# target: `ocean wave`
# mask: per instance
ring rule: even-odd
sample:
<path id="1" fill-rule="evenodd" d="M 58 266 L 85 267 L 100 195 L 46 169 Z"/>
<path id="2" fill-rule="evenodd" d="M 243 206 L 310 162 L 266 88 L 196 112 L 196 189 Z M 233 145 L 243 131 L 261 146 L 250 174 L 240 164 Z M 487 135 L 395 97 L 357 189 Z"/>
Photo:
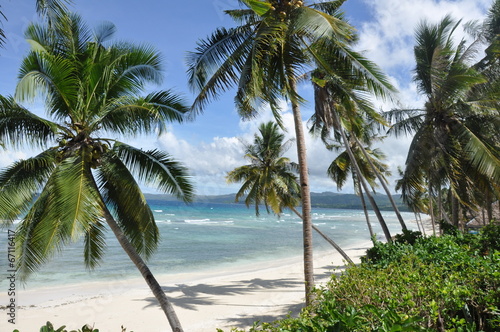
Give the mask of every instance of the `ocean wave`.
<path id="1" fill-rule="evenodd" d="M 152 210 L 155 212 L 162 212 L 164 211 L 160 209 L 158 210 Z"/>
<path id="2" fill-rule="evenodd" d="M 212 220 L 207 218 L 205 219 L 188 219 L 184 220 L 184 223 L 190 224 L 201 225 L 205 225 L 224 224 L 233 224 L 234 222 L 234 220 Z"/>

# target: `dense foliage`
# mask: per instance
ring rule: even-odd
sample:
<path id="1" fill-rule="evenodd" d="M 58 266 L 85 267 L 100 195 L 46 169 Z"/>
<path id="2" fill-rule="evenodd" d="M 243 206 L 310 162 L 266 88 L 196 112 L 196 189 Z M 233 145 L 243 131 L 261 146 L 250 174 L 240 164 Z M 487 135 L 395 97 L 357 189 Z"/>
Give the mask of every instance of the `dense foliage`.
<path id="1" fill-rule="evenodd" d="M 277 322 L 257 325 L 250 331 L 453 331 L 500 331 L 500 249 L 498 237 L 500 225 L 489 225 L 478 235 L 462 234 L 423 238 L 419 234 L 408 232 L 397 237 L 393 244 L 376 243 L 367 253 L 360 265 L 349 268 L 338 277 L 334 275 L 329 283 L 317 291 L 317 302 L 302 312 L 298 318 L 290 318 Z"/>

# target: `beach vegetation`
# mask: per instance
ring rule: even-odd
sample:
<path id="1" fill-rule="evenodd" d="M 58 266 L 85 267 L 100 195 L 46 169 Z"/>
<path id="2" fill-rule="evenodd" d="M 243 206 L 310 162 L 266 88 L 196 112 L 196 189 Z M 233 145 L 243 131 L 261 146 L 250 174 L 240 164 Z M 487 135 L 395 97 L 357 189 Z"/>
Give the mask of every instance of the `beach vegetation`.
<path id="1" fill-rule="evenodd" d="M 39 332 L 68 332 L 65 325 L 62 326 L 56 329 L 50 321 L 47 322 L 47 323 L 40 328 Z M 68 331 L 71 332 L 99 332 L 99 330 L 94 328 L 89 325 L 84 325 L 81 329 Z M 16 329 L 12 332 L 20 332 L 20 331 Z M 123 329 L 122 327 L 122 332 L 124 332 Z"/>
<path id="2" fill-rule="evenodd" d="M 0 139 L 5 145 L 28 146 L 43 150 L 37 155 L 14 163 L 0 171 L 0 219 L 5 227 L 20 219 L 15 233 L 17 273 L 23 282 L 42 265 L 72 242 L 83 239 L 84 263 L 89 270 L 99 267 L 106 248 L 106 232 L 110 229 L 146 281 L 165 313 L 174 332 L 182 330 L 174 310 L 161 287 L 146 264 L 160 242 L 160 235 L 152 212 L 138 184 L 143 183 L 186 202 L 192 201 L 194 190 L 186 167 L 167 153 L 159 150 L 142 150 L 113 137 L 130 138 L 140 134 L 164 133 L 167 122 L 182 122 L 189 108 L 180 96 L 170 90 L 155 91 L 145 94 L 143 90 L 163 81 L 161 55 L 151 46 L 111 41 L 116 29 L 112 23 L 104 23 L 95 29 L 90 29 L 78 14 L 68 13 L 55 17 L 50 24 L 46 22 L 30 24 L 24 34 L 32 48 L 22 61 L 15 96 L 0 96 Z M 36 100 L 43 100 L 47 118 L 36 115 L 20 103 Z"/>
<path id="3" fill-rule="evenodd" d="M 250 331 L 410 331 L 478 331 L 495 332 L 500 326 L 500 275 L 498 269 L 500 262 L 500 248 L 494 245 L 485 250 L 484 243 L 491 243 L 498 238 L 499 226 L 493 224 L 488 226 L 477 235 L 469 234 L 446 235 L 439 237 L 421 237 L 417 232 L 391 243 L 378 243 L 364 256 L 361 264 L 349 267 L 339 275 L 333 274 L 331 279 L 325 286 L 317 288 L 316 302 L 302 311 L 299 317 L 290 317 L 276 322 L 256 324 Z"/>
<path id="4" fill-rule="evenodd" d="M 414 50 L 416 65 L 414 72 L 414 79 L 419 91 L 427 100 L 421 109 L 394 109 L 385 113 L 386 117 L 393 124 L 388 133 L 398 136 L 414 134 L 401 179 L 398 184 L 404 201 L 412 207 L 425 196 L 427 201 L 426 212 L 430 214 L 433 220 L 447 219 L 458 228 L 463 229 L 465 212 L 481 207 L 491 211 L 492 202 L 499 197 L 500 168 L 499 127 L 498 123 L 500 104 L 499 92 L 498 57 L 493 55 L 498 51 L 497 35 L 491 35 L 491 28 L 498 29 L 499 2 L 495 1 L 488 17 L 483 24 L 463 24 L 471 34 L 472 42 L 456 38 L 458 28 L 462 26 L 462 22 L 447 15 L 437 23 L 422 21 L 418 26 L 415 33 L 416 43 Z M 477 62 L 478 47 L 485 47 L 489 50 L 486 57 Z"/>

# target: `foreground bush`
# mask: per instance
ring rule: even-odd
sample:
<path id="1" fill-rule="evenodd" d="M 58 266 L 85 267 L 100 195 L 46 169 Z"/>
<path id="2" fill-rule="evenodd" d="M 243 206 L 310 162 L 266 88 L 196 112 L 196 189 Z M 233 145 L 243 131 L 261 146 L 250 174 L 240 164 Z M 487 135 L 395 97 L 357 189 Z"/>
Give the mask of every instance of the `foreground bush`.
<path id="1" fill-rule="evenodd" d="M 56 329 L 55 329 L 53 325 L 49 320 L 45 325 L 40 328 L 39 332 L 68 332 L 66 329 L 66 326 L 62 326 Z M 84 325 L 81 329 L 77 330 L 73 330 L 69 331 L 70 332 L 99 332 L 99 330 L 89 326 L 90 325 Z M 126 332 L 126 327 L 125 329 L 122 325 L 121 329 L 123 330 L 120 332 Z M 20 332 L 17 329 L 12 332 Z"/>
<path id="2" fill-rule="evenodd" d="M 487 227 L 480 235 L 459 234 L 452 236 L 422 238 L 413 234 L 405 234 L 397 239 L 394 244 L 386 244 L 378 243 L 367 252 L 360 265 L 349 268 L 338 277 L 333 276 L 330 282 L 324 287 L 317 290 L 317 303 L 300 314 L 299 318 L 290 318 L 276 322 L 257 325 L 249 331 L 278 331 L 282 332 L 317 331 L 437 331 L 464 332 L 482 331 L 491 332 L 500 330 L 500 252 L 497 246 L 499 242 L 500 226 Z"/>

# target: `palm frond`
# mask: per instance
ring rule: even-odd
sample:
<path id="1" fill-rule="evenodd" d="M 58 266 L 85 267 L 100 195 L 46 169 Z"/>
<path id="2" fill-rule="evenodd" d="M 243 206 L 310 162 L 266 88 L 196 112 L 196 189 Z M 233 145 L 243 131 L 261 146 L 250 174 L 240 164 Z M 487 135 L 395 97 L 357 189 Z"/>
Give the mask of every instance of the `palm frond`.
<path id="1" fill-rule="evenodd" d="M 67 239 L 73 241 L 77 239 L 89 229 L 91 225 L 97 222 L 102 216 L 102 202 L 98 193 L 93 185 L 93 181 L 89 163 L 86 161 L 87 157 L 83 150 L 80 155 L 76 155 L 66 159 L 61 162 L 53 173 L 54 183 L 54 188 L 53 209 L 61 223 L 60 230 L 60 235 L 63 239 Z"/>
<path id="2" fill-rule="evenodd" d="M 163 77 L 161 62 L 162 58 L 158 52 L 154 47 L 147 45 L 136 46 L 129 43 L 116 43 L 111 51 L 116 52 L 121 56 L 113 55 L 115 59 L 114 67 L 117 73 L 113 87 L 124 84 L 131 91 L 135 91 L 131 88 L 143 89 L 146 83 L 161 84 Z"/>
<path id="3" fill-rule="evenodd" d="M 0 219 L 4 222 L 10 223 L 16 219 L 24 216 L 27 211 L 31 206 L 36 194 L 40 192 L 55 167 L 56 157 L 57 152 L 53 149 L 49 149 L 34 157 L 18 161 L 2 170 L 0 173 Z"/>
<path id="4" fill-rule="evenodd" d="M 152 212 L 141 190 L 130 172 L 117 155 L 112 151 L 103 156 L 103 160 L 102 164 L 98 169 L 98 174 L 97 181 L 106 204 L 111 210 L 128 239 L 140 255 L 143 255 L 146 259 L 150 257 L 156 248 L 159 242 L 159 232 Z"/>
<path id="5" fill-rule="evenodd" d="M 33 51 L 22 61 L 19 77 L 19 81 L 16 87 L 15 98 L 24 101 L 32 101 L 40 94 L 46 98 L 47 112 L 57 119 L 66 120 L 72 115 L 71 111 L 75 105 L 72 102 L 78 93 L 78 82 L 74 74 L 75 64 L 67 59 L 43 52 L 39 52 Z"/>
<path id="6" fill-rule="evenodd" d="M 195 52 L 189 53 L 187 58 L 188 70 L 188 82 L 192 90 L 198 93 L 198 95 L 193 103 L 193 109 L 198 112 L 212 99 L 215 99 L 220 93 L 225 91 L 234 86 L 238 79 L 238 74 L 245 60 L 242 56 L 248 51 L 253 31 L 245 27 L 238 27 L 236 28 L 227 30 L 222 28 L 218 29 L 205 41 L 199 41 Z"/>
<path id="7" fill-rule="evenodd" d="M 323 38 L 326 38 L 338 41 L 339 43 L 348 41 L 354 39 L 354 28 L 344 20 L 336 15 L 332 15 L 312 7 L 304 6 L 297 8 L 296 10 L 297 19 L 293 21 L 292 33 L 305 36 L 312 42 L 316 41 Z"/>
<path id="8" fill-rule="evenodd" d="M 166 153 L 156 150 L 145 151 L 117 141 L 113 149 L 117 155 L 137 178 L 145 184 L 153 186 L 163 192 L 171 194 L 184 201 L 189 202 L 193 199 L 194 189 L 186 168 L 180 163 L 176 161 Z"/>
<path id="9" fill-rule="evenodd" d="M 387 132 L 389 134 L 394 134 L 397 138 L 401 135 L 410 135 L 421 127 L 425 118 L 425 112 L 421 110 L 417 109 L 393 109 L 383 113 L 383 116 L 392 124 Z"/>
<path id="10" fill-rule="evenodd" d="M 53 256 L 55 252 L 60 251 L 65 244 L 57 234 L 59 230 L 59 220 L 49 213 L 52 212 L 47 209 L 53 196 L 50 189 L 51 181 L 49 180 L 48 184 L 34 203 L 32 207 L 20 223 L 16 229 L 16 242 L 17 270 L 21 281 L 26 280 L 30 275 L 36 271 Z"/>
<path id="11" fill-rule="evenodd" d="M 106 240 L 104 223 L 99 220 L 99 221 L 90 225 L 89 229 L 85 232 L 84 245 L 84 262 L 86 267 L 91 270 L 95 269 L 99 264 L 102 260 L 103 255 L 106 247 Z"/>
<path id="12" fill-rule="evenodd" d="M 104 22 L 99 25 L 99 26 L 95 28 L 93 33 L 94 35 L 93 39 L 95 40 L 98 45 L 101 45 L 109 39 L 113 37 L 116 32 L 116 27 L 113 23 L 109 22 Z"/>
<path id="13" fill-rule="evenodd" d="M 150 93 L 144 97 L 124 96 L 113 101 L 104 112 L 101 118 L 97 118 L 91 126 L 120 133 L 126 135 L 130 135 L 147 134 L 156 131 L 159 135 L 166 131 L 166 122 L 183 122 L 185 119 L 185 115 L 189 110 L 189 108 L 184 100 L 176 94 L 169 90 Z"/>
<path id="14" fill-rule="evenodd" d="M 497 151 L 488 145 L 468 128 L 459 122 L 455 122 L 453 126 L 459 137 L 465 142 L 464 150 L 467 157 L 475 168 L 482 174 L 495 183 L 500 183 L 500 157 Z"/>
<path id="15" fill-rule="evenodd" d="M 20 147 L 25 144 L 36 147 L 45 147 L 49 142 L 55 138 L 59 128 L 57 124 L 37 116 L 22 106 L 16 103 L 12 97 L 6 97 L 0 96 L 0 142 L 18 147 Z"/>
<path id="16" fill-rule="evenodd" d="M 90 229 L 90 225 L 98 222 L 102 211 L 94 186 L 89 185 L 90 170 L 85 167 L 85 162 L 83 158 L 76 156 L 62 161 L 52 172 L 42 191 L 20 224 L 16 232 L 16 240 L 18 244 L 18 270 L 23 280 L 45 263 L 66 245 L 71 242 L 76 240 Z"/>
<path id="17" fill-rule="evenodd" d="M 49 22 L 52 22 L 58 18 L 68 11 L 66 5 L 71 4 L 73 0 L 36 0 L 36 10 L 38 14 L 47 18 Z"/>

